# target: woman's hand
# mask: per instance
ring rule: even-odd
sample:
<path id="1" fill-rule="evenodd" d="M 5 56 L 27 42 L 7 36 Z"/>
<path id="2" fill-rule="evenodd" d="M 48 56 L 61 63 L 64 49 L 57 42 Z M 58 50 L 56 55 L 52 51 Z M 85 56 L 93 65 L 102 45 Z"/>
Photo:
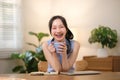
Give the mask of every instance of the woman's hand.
<path id="1" fill-rule="evenodd" d="M 58 48 L 58 53 L 63 55 L 64 54 L 68 53 L 67 52 L 67 47 L 65 42 L 63 42 L 63 44 L 62 42 Z"/>
<path id="2" fill-rule="evenodd" d="M 57 52 L 59 54 L 63 55 L 67 53 L 67 46 L 66 46 L 66 43 L 64 42 L 60 44 L 59 44 L 59 46 L 57 47 L 58 49 L 55 48 L 54 46 L 54 42 L 53 42 L 48 46 L 48 49 L 50 53 L 56 53 Z M 57 50 L 57 51 L 56 51 Z"/>
<path id="3" fill-rule="evenodd" d="M 48 47 L 49 52 L 51 53 L 55 53 L 55 49 L 54 44 L 52 41 L 51 43 Z"/>

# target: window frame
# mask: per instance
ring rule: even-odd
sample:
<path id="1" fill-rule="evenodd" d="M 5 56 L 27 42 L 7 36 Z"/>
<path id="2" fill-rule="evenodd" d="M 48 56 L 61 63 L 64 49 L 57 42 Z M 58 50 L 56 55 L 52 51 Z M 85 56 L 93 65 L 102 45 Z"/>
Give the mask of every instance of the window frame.
<path id="1" fill-rule="evenodd" d="M 16 4 L 13 4 L 13 5 L 16 5 L 15 9 L 16 8 L 16 13 L 13 13 L 18 18 L 16 19 L 16 23 L 15 24 L 16 24 L 16 27 L 14 29 L 16 29 L 15 31 L 17 32 L 15 34 L 16 37 L 14 39 L 16 39 L 16 47 L 13 48 L 0 48 L 0 58 L 9 58 L 11 54 L 15 52 L 21 52 L 23 47 L 23 30 L 22 30 L 22 10 L 21 10 L 22 8 L 21 7 L 23 6 L 21 5 L 21 0 L 13 0 L 13 1 L 16 1 Z M 5 0 L 2 0 L 2 1 L 0 0 L 1 2 L 4 2 Z M 1 27 L 2 27 L 2 23 L 1 23 Z M 1 5 L 0 7 L 2 7 Z M 7 0 L 6 1 L 7 1 Z M 2 8 L 1 8 L 2 9 Z M 1 13 L 2 13 L 2 12 Z M 14 25 L 13 26 L 14 26 Z M 14 40 L 13 40 L 14 41 Z M 18 45 L 17 44 L 18 44 Z"/>

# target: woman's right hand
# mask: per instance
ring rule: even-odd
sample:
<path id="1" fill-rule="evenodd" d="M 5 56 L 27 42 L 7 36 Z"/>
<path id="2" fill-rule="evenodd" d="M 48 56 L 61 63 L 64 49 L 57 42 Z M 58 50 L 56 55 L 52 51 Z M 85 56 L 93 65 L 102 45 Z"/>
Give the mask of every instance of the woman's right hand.
<path id="1" fill-rule="evenodd" d="M 55 53 L 55 50 L 54 43 L 50 43 L 52 44 L 48 45 L 48 49 L 50 53 Z"/>

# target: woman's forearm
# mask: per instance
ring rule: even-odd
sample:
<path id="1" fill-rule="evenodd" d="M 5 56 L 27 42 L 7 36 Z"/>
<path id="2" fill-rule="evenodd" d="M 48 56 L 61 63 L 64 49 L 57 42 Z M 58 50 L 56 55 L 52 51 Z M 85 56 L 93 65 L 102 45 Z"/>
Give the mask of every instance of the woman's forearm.
<path id="1" fill-rule="evenodd" d="M 67 58 L 67 55 L 65 54 L 63 55 L 62 56 L 62 71 L 68 71 L 70 68 L 69 62 Z"/>
<path id="2" fill-rule="evenodd" d="M 54 61 L 50 61 L 53 63 L 50 64 L 54 64 L 52 66 L 56 72 L 60 72 L 62 70 L 62 66 L 59 61 L 57 56 L 56 53 L 53 53 L 52 56 L 52 60 Z"/>

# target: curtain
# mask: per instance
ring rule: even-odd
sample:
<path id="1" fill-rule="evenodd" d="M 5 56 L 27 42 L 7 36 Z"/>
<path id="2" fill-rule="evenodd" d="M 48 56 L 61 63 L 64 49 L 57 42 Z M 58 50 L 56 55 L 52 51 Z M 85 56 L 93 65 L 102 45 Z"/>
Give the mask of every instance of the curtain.
<path id="1" fill-rule="evenodd" d="M 15 51 L 20 51 L 22 48 L 22 32 L 21 17 L 21 3 L 20 5 L 21 1 L 19 0 L 0 0 L 0 56 L 4 56 L 9 54 Z"/>

